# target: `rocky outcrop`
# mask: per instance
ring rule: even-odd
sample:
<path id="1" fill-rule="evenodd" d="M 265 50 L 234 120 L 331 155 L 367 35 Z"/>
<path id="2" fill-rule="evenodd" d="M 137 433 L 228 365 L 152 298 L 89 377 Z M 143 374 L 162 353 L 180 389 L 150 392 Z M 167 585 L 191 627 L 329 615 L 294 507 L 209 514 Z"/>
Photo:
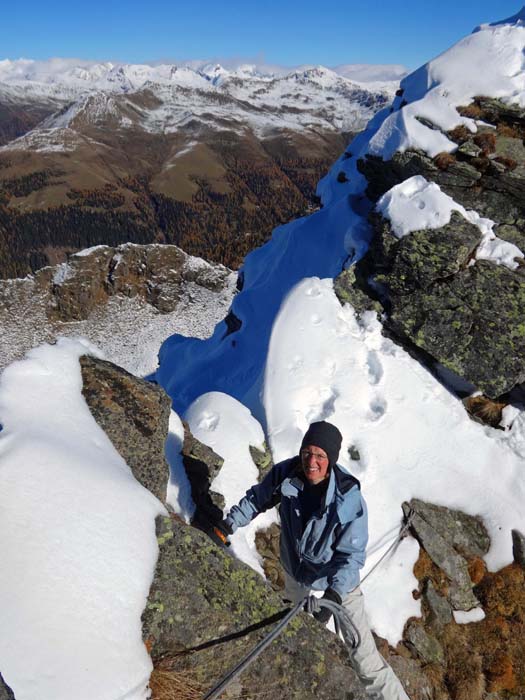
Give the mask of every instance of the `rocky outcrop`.
<path id="1" fill-rule="evenodd" d="M 159 386 L 133 376 L 112 363 L 84 355 L 80 360 L 83 384 L 82 393 L 94 417 L 130 467 L 135 477 L 143 486 L 151 491 L 161 502 L 165 502 L 169 472 L 169 468 L 164 457 L 164 448 L 171 405 L 169 398 Z"/>
<path id="2" fill-rule="evenodd" d="M 158 524 L 158 537 L 160 552 L 148 604 L 143 616 L 144 638 L 154 660 L 169 657 L 171 670 L 184 673 L 206 688 L 211 688 L 278 623 L 276 616 L 284 607 L 283 601 L 256 573 L 215 545 L 202 532 L 168 518 L 162 518 Z M 347 650 L 335 637 L 305 613 L 301 614 L 264 653 L 263 657 L 249 667 L 235 682 L 235 694 L 248 697 L 259 695 L 262 690 L 271 689 L 280 699 L 295 698 L 334 700 L 365 700 L 362 685 L 349 665 Z M 257 624 L 270 618 L 270 624 L 261 627 Z M 252 628 L 249 633 L 240 635 L 246 628 Z"/>
<path id="3" fill-rule="evenodd" d="M 51 295 L 48 306 L 48 314 L 63 321 L 86 319 L 95 308 L 113 295 L 129 297 L 139 296 L 162 313 L 168 313 L 176 308 L 183 285 L 192 282 L 211 291 L 219 291 L 225 287 L 230 271 L 221 265 L 211 265 L 203 260 L 189 256 L 176 246 L 166 245 L 139 245 L 125 244 L 115 248 L 99 246 L 79 254 L 73 255 L 64 263 L 56 268 L 51 278 L 47 267 L 35 275 L 43 283 L 49 282 Z"/>
<path id="4" fill-rule="evenodd" d="M 369 217 L 375 234 L 369 250 L 353 272 L 346 271 L 335 281 L 335 289 L 342 303 L 351 302 L 359 313 L 371 309 L 382 312 L 385 330 L 428 366 L 442 365 L 494 400 L 525 381 L 525 325 L 522 320 L 525 297 L 525 271 L 522 258 L 516 258 L 519 267 L 513 270 L 486 260 L 475 260 L 476 250 L 481 240 L 480 230 L 455 211 L 449 223 L 441 228 L 416 231 L 399 239 L 392 234 L 390 223 L 376 213 Z M 392 187 L 415 175 L 421 175 L 434 183 L 461 205 L 495 221 L 494 232 L 501 238 L 525 249 L 525 110 L 481 97 L 460 112 L 494 126 L 480 126 L 475 135 L 461 125 L 446 135 L 458 144 L 454 154 L 442 153 L 433 159 L 421 152 L 408 150 L 394 155 L 389 162 L 369 155 L 357 164 L 368 181 L 367 195 L 374 201 Z"/>

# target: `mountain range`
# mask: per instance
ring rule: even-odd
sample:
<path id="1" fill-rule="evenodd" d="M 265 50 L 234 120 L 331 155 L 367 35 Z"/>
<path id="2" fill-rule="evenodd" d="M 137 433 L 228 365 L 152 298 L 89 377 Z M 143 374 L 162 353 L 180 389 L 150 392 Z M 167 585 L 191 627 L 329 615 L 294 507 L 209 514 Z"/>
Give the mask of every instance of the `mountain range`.
<path id="1" fill-rule="evenodd" d="M 4 277 L 22 276 L 45 265 L 64 261 L 65 253 L 98 244 L 117 245 L 126 241 L 174 243 L 193 254 L 237 268 L 247 252 L 268 239 L 273 226 L 304 214 L 316 206 L 315 185 L 355 132 L 359 131 L 376 111 L 391 101 L 397 82 L 358 83 L 324 67 L 310 67 L 283 74 L 265 72 L 247 64 L 230 71 L 218 64 L 196 67 L 169 65 L 80 64 L 7 60 L 0 63 L 0 227 L 3 232 L 0 273 Z"/>

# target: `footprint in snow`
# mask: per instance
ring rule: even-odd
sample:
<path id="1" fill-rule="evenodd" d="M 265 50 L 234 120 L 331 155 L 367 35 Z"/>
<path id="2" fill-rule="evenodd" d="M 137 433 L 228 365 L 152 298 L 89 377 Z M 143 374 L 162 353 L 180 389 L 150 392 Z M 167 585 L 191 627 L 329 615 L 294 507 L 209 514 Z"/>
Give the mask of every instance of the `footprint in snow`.
<path id="1" fill-rule="evenodd" d="M 302 368 L 304 364 L 304 358 L 300 355 L 295 355 L 287 365 L 287 369 L 292 372 L 296 372 Z"/>
<path id="2" fill-rule="evenodd" d="M 380 396 L 376 396 L 371 400 L 369 408 L 369 416 L 368 416 L 371 421 L 375 422 L 382 418 L 386 412 L 387 408 L 387 403 L 385 399 Z"/>
<path id="3" fill-rule="evenodd" d="M 314 297 L 318 297 L 322 296 L 322 291 L 319 285 L 315 284 L 311 286 L 306 290 L 306 295 L 309 296 Z"/>
<path id="4" fill-rule="evenodd" d="M 214 431 L 218 425 L 220 420 L 218 414 L 211 412 L 207 411 L 203 413 L 198 422 L 198 427 L 202 429 L 210 431 Z"/>
<path id="5" fill-rule="evenodd" d="M 317 314 L 313 314 L 311 317 L 311 321 L 312 325 L 316 326 L 320 325 L 323 321 L 323 317 Z"/>
<path id="6" fill-rule="evenodd" d="M 383 376 L 383 367 L 378 355 L 375 351 L 370 351 L 367 357 L 368 379 L 371 385 L 377 385 L 381 380 Z"/>

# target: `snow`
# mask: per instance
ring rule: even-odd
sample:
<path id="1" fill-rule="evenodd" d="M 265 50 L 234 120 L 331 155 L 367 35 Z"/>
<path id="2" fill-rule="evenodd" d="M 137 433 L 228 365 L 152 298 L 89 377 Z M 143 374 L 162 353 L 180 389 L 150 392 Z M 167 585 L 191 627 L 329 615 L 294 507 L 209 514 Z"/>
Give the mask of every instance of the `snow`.
<path id="1" fill-rule="evenodd" d="M 24 360 L 12 364 L 3 372 L 0 383 L 0 459 L 0 524 L 2 624 L 0 628 L 0 654 L 3 676 L 19 700 L 38 699 L 112 700 L 124 697 L 128 700 L 145 700 L 148 696 L 147 686 L 152 664 L 142 641 L 141 614 L 145 605 L 158 551 L 155 533 L 155 517 L 165 511 L 161 503 L 135 480 L 130 470 L 92 416 L 81 394 L 82 384 L 78 356 L 97 351 L 86 342 L 61 339 L 55 346 L 42 346 L 30 352 Z"/>
<path id="2" fill-rule="evenodd" d="M 478 127 L 475 120 L 461 116 L 456 108 L 472 102 L 475 96 L 483 95 L 500 99 L 507 103 L 525 107 L 525 74 L 523 60 L 525 45 L 525 27 L 520 13 L 507 22 L 481 26 L 472 34 L 460 40 L 456 44 L 403 79 L 400 84 L 402 94 L 396 97 L 391 108 L 386 108 L 377 113 L 365 130 L 351 143 L 352 158 L 340 158 L 326 177 L 319 183 L 318 192 L 325 205 L 338 198 L 360 192 L 365 184 L 363 176 L 357 171 L 357 160 L 368 154 L 390 160 L 396 151 L 402 152 L 408 149 L 418 149 L 433 157 L 442 152 L 453 152 L 458 146 L 443 133 L 462 124 L 475 133 Z M 348 182 L 344 185 L 336 180 L 340 171 L 347 175 Z M 439 128 L 432 128 L 420 122 L 421 117 Z"/>
<path id="3" fill-rule="evenodd" d="M 193 435 L 199 440 L 210 447 L 225 460 L 219 473 L 212 483 L 210 489 L 224 496 L 227 511 L 237 503 L 251 486 L 258 481 L 258 471 L 251 458 L 249 450 L 250 445 L 263 450 L 265 437 L 262 428 L 246 407 L 229 395 L 219 392 L 211 392 L 201 396 L 189 407 L 184 416 Z M 273 509 L 258 517 L 257 523 L 253 523 L 235 533 L 231 538 L 232 550 L 235 555 L 263 575 L 261 560 L 255 549 L 255 534 L 258 529 L 269 527 L 272 523 L 277 521 L 277 512 Z"/>
<path id="4" fill-rule="evenodd" d="M 456 211 L 463 215 L 465 219 L 479 228 L 483 236 L 475 255 L 476 259 L 490 260 L 497 264 L 502 264 L 511 269 L 517 269 L 519 265 L 515 258 L 524 258 L 524 254 L 516 245 L 498 238 L 493 231 L 494 221 L 481 217 L 473 210 L 468 210 L 444 193 L 436 183 L 430 183 L 420 175 L 412 177 L 393 187 L 378 200 L 376 210 L 391 222 L 393 234 L 399 239 L 414 231 L 441 228 L 450 222 L 452 211 Z"/>
<path id="5" fill-rule="evenodd" d="M 485 614 L 482 608 L 477 607 L 469 611 L 453 611 L 454 620 L 458 624 L 467 624 L 475 622 L 479 622 L 485 618 Z"/>
<path id="6" fill-rule="evenodd" d="M 195 504 L 192 499 L 190 483 L 184 467 L 181 453 L 184 439 L 184 428 L 180 417 L 173 411 L 170 412 L 168 435 L 165 450 L 166 458 L 170 467 L 170 478 L 167 491 L 167 502 L 172 508 L 174 512 L 178 515 L 186 522 L 190 522 L 195 510 Z"/>

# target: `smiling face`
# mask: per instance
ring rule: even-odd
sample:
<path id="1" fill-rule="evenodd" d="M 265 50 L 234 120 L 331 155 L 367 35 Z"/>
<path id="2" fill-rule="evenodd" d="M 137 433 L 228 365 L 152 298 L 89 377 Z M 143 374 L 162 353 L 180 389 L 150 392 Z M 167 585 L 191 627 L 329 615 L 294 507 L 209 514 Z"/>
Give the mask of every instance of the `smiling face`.
<path id="1" fill-rule="evenodd" d="M 320 483 L 328 477 L 329 465 L 329 459 L 326 452 L 322 449 L 314 445 L 306 445 L 301 449 L 300 454 L 302 468 L 306 478 L 310 484 L 314 485 Z"/>

